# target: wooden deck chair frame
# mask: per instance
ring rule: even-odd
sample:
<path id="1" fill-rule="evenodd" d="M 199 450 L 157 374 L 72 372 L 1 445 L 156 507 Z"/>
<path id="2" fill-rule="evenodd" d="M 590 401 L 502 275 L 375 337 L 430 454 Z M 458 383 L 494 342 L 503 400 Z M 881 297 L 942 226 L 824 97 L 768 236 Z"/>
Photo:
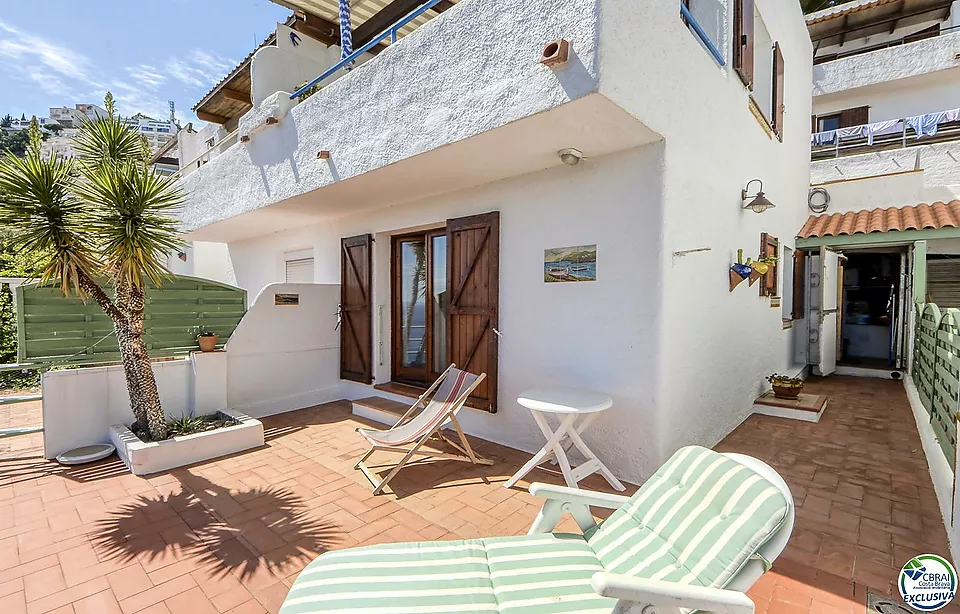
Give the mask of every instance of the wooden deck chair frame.
<path id="1" fill-rule="evenodd" d="M 443 419 L 438 422 L 436 426 L 413 443 L 412 447 L 390 446 L 372 444 L 369 450 L 357 461 L 354 468 L 359 469 L 374 487 L 373 494 L 380 494 L 396 474 L 412 459 L 416 456 L 467 462 L 476 465 L 493 465 L 493 461 L 481 457 L 474 452 L 456 416 L 474 390 L 487 376 L 483 373 L 468 387 L 459 394 L 447 410 Z M 376 451 L 394 452 L 405 454 L 396 466 L 381 480 L 363 463 Z M 433 394 L 456 365 L 452 363 L 389 430 L 399 427 L 415 416 L 418 410 L 422 411 L 428 406 Z M 451 454 L 422 448 L 432 437 L 457 449 L 462 454 Z M 448 421 L 452 423 L 459 439 L 459 444 L 442 433 L 442 428 Z"/>

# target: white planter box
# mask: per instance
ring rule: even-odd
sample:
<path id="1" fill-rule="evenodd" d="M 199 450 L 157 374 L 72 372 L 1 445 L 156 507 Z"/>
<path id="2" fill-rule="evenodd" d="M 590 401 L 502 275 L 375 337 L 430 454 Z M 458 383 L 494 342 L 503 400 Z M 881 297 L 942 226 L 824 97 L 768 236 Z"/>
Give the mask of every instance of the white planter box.
<path id="1" fill-rule="evenodd" d="M 146 443 L 142 441 L 128 428 L 120 423 L 110 427 L 110 438 L 125 465 L 136 475 L 146 475 L 227 455 L 264 445 L 264 430 L 261 422 L 237 411 L 229 410 L 220 410 L 225 414 L 239 421 L 238 425 L 173 438 L 164 441 Z"/>

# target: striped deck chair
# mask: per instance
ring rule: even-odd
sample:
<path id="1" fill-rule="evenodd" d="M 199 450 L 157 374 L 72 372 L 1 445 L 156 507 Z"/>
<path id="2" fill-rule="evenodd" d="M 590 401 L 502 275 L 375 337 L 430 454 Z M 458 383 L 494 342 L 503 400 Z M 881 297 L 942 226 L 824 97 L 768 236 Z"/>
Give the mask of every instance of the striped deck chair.
<path id="1" fill-rule="evenodd" d="M 473 391 L 485 378 L 485 374 L 475 375 L 458 369 L 452 363 L 421 396 L 391 429 L 384 431 L 361 428 L 357 430 L 372 446 L 355 465 L 370 481 L 374 487 L 374 494 L 380 494 L 395 475 L 415 456 L 464 461 L 474 464 L 493 465 L 492 461 L 479 457 L 472 449 L 456 417 L 456 413 L 461 409 Z M 400 452 L 405 454 L 398 464 L 381 481 L 364 463 L 375 451 Z M 458 450 L 461 454 L 445 453 L 422 447 L 432 439 L 444 443 Z M 451 422 L 459 438 L 459 444 L 446 436 L 440 428 Z"/>
<path id="2" fill-rule="evenodd" d="M 343 614 L 483 613 L 496 614 L 624 614 L 628 612 L 753 614 L 755 604 L 744 594 L 782 552 L 793 530 L 794 502 L 786 483 L 772 468 L 749 456 L 719 453 L 693 445 L 678 451 L 631 497 L 533 483 L 529 492 L 546 500 L 528 535 L 523 536 L 366 546 L 323 554 L 303 570 L 290 589 L 279 614 L 316 614 L 337 612 Z M 569 511 L 583 534 L 553 533 L 558 520 Z M 616 510 L 599 525 L 589 510 L 591 506 Z"/>

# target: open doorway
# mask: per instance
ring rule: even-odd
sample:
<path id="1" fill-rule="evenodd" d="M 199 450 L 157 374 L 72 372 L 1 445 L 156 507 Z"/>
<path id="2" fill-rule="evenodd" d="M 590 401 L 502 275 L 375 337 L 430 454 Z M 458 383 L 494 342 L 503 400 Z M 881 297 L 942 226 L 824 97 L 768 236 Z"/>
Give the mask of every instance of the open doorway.
<path id="1" fill-rule="evenodd" d="M 905 301 L 906 270 L 906 252 L 901 248 L 883 248 L 857 251 L 844 250 L 846 260 L 842 269 L 842 291 L 840 299 L 841 316 L 838 353 L 838 365 L 852 367 L 889 370 L 903 368 L 903 314 L 909 302 Z"/>

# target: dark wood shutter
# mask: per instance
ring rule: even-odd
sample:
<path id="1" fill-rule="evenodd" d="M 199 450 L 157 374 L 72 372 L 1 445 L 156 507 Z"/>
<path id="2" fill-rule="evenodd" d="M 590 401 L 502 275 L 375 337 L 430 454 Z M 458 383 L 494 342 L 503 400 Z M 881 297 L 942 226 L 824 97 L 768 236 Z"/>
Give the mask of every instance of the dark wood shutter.
<path id="1" fill-rule="evenodd" d="M 763 276 L 760 287 L 760 296 L 777 296 L 779 261 L 769 267 L 767 272 Z M 777 238 L 766 233 L 762 233 L 761 238 L 760 257 L 774 257 L 778 256 L 779 248 L 779 242 Z"/>
<path id="2" fill-rule="evenodd" d="M 794 320 L 805 318 L 805 298 L 806 276 L 806 256 L 805 252 L 797 251 L 794 254 L 793 304 L 792 309 L 792 316 Z"/>
<path id="3" fill-rule="evenodd" d="M 745 85 L 752 90 L 754 83 L 754 45 L 755 41 L 754 16 L 754 0 L 734 0 L 734 24 L 733 59 L 734 68 Z"/>
<path id="4" fill-rule="evenodd" d="M 366 383 L 372 383 L 372 236 L 368 234 L 342 239 L 341 246 L 340 362 L 340 375 L 342 379 Z"/>
<path id="5" fill-rule="evenodd" d="M 839 112 L 839 123 L 840 127 L 848 127 L 864 125 L 869 123 L 869 106 L 862 106 L 843 110 Z"/>
<path id="6" fill-rule="evenodd" d="M 773 69 L 773 99 L 772 103 L 773 115 L 773 130 L 781 142 L 783 141 L 784 131 L 784 113 L 785 109 L 784 98 L 784 90 L 785 86 L 784 73 L 784 58 L 778 41 L 774 46 Z"/>
<path id="7" fill-rule="evenodd" d="M 450 294 L 447 317 L 448 328 L 447 339 L 449 360 L 459 368 L 477 374 L 486 373 L 486 378 L 471 398 L 471 405 L 496 413 L 498 373 L 498 343 L 495 331 L 498 326 L 499 278 L 499 211 L 447 221 L 447 287 Z"/>

